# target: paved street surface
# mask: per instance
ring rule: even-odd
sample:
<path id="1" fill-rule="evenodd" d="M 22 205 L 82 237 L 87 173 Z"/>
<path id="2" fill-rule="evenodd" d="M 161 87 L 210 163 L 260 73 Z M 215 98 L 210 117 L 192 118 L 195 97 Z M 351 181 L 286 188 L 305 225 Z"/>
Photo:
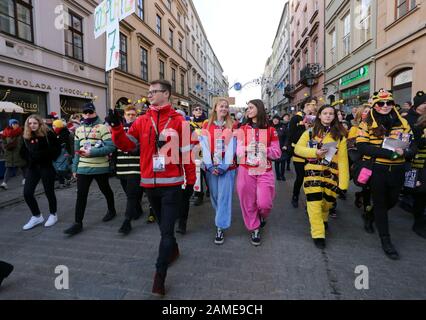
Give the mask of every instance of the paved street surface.
<path id="1" fill-rule="evenodd" d="M 166 283 L 167 299 L 338 299 L 426 299 L 426 242 L 411 231 L 412 217 L 398 208 L 393 210 L 390 216 L 391 231 L 394 242 L 402 257 L 401 261 L 391 261 L 383 254 L 377 234 L 369 235 L 363 231 L 360 211 L 353 206 L 353 190 L 349 193 L 347 201 L 339 201 L 338 218 L 331 221 L 326 250 L 322 252 L 315 247 L 310 237 L 309 226 L 302 201 L 299 209 L 293 209 L 290 204 L 293 174 L 289 173 L 287 182 L 277 182 L 277 195 L 271 216 L 263 232 L 261 247 L 253 247 L 243 224 L 237 196 L 234 197 L 232 228 L 226 232 L 224 245 L 216 246 L 213 242 L 215 230 L 213 212 L 209 200 L 203 206 L 191 208 L 188 232 L 185 236 L 177 235 L 181 256 L 169 270 Z M 133 232 L 127 238 L 118 234 L 126 199 L 117 180 L 112 178 L 117 208 L 121 216 L 108 223 L 100 222 L 106 211 L 106 204 L 96 185 L 92 187 L 82 233 L 70 239 L 62 232 L 74 221 L 75 187 L 57 191 L 59 207 L 59 223 L 50 229 L 40 226 L 25 233 L 21 228 L 31 216 L 24 202 L 19 203 L 0 209 L 0 259 L 15 264 L 15 270 L 0 289 L 0 299 L 157 299 L 150 295 L 159 239 L 159 230 L 155 224 L 146 224 L 146 215 L 134 224 Z M 58 264 L 69 267 L 69 290 L 56 290 L 55 285 L 55 268 Z M 354 284 L 356 276 L 355 269 L 357 265 L 367 265 L 369 273 L 369 290 L 357 290 Z M 46 213 L 47 201 L 43 194 L 39 197 L 42 210 Z M 0 192 L 0 203 L 5 199 L 5 192 Z M 146 213 L 147 203 L 144 197 L 144 208 Z"/>

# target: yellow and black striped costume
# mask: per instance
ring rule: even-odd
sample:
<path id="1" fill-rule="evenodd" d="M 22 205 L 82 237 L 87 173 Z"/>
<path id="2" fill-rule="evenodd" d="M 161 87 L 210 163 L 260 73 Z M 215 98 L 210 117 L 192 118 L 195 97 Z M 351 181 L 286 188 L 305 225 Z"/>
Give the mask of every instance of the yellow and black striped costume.
<path id="1" fill-rule="evenodd" d="M 373 146 L 381 149 L 384 137 L 376 137 L 373 132 L 374 129 L 378 127 L 378 125 L 374 117 L 373 110 L 371 110 L 370 115 L 373 121 L 370 127 L 366 122 L 361 122 L 358 128 L 358 136 L 356 140 L 356 144 L 363 143 L 368 143 Z M 402 118 L 398 112 L 396 112 L 400 122 L 400 125 L 393 126 L 389 134 L 389 138 L 399 139 L 399 135 L 403 133 L 406 134 L 412 134 L 412 131 L 406 119 Z M 402 165 L 405 161 L 404 157 L 399 157 L 396 159 L 392 159 L 376 157 L 375 163 L 385 165 Z M 362 158 L 366 160 L 372 158 L 366 155 Z"/>
<path id="2" fill-rule="evenodd" d="M 325 238 L 325 229 L 324 222 L 328 222 L 328 216 L 330 208 L 332 207 L 336 200 L 338 188 L 342 190 L 347 190 L 349 185 L 349 169 L 346 137 L 338 141 L 337 152 L 328 166 L 320 164 L 320 160 L 308 161 L 305 167 L 304 190 L 307 200 L 307 207 L 311 228 L 311 232 L 312 238 Z M 301 137 L 296 146 L 295 153 L 299 156 L 306 159 L 317 159 L 317 148 L 309 148 L 310 134 L 308 129 Z M 313 139 L 324 144 L 328 143 L 335 142 L 330 133 L 328 133 L 321 142 L 321 137 L 313 137 Z"/>
<path id="3" fill-rule="evenodd" d="M 417 153 L 416 154 L 412 162 L 412 168 L 415 169 L 423 169 L 425 168 L 426 158 L 426 144 L 418 145 Z M 425 130 L 426 130 L 425 128 L 420 137 L 422 141 L 425 141 L 426 137 Z"/>

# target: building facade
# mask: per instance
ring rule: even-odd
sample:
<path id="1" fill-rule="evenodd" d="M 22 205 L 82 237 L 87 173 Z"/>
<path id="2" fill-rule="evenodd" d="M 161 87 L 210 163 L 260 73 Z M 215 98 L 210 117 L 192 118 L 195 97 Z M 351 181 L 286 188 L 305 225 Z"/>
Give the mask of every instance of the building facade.
<path id="1" fill-rule="evenodd" d="M 288 97 L 284 96 L 284 89 L 290 82 L 290 67 L 289 63 L 290 59 L 290 36 L 289 13 L 289 4 L 287 0 L 285 4 L 272 48 L 272 54 L 270 58 L 271 70 L 270 78 L 265 78 L 268 82 L 264 83 L 263 85 L 269 86 L 270 96 L 271 100 L 270 105 L 271 110 L 275 113 L 282 114 L 289 111 L 290 106 Z"/>
<path id="2" fill-rule="evenodd" d="M 377 25 L 376 75 L 375 80 L 376 89 L 385 88 L 392 89 L 397 103 L 402 105 L 405 101 L 411 101 L 416 92 L 420 90 L 426 90 L 424 79 L 426 67 L 426 0 L 389 1 L 383 0 L 378 0 Z"/>
<path id="3" fill-rule="evenodd" d="M 285 94 L 289 99 L 296 112 L 304 98 L 310 95 L 322 97 L 323 93 L 324 75 L 324 32 L 325 2 L 321 0 L 291 0 L 289 9 L 290 11 L 290 40 L 291 44 L 290 59 L 290 77 L 291 83 L 284 88 Z"/>
<path id="4" fill-rule="evenodd" d="M 180 108 L 188 111 L 189 104 L 187 80 L 188 72 L 186 60 L 187 50 L 185 23 L 188 10 L 186 2 L 179 0 L 170 1 L 162 0 L 137 0 L 135 13 L 120 22 L 120 66 L 109 73 L 111 85 L 111 97 L 110 104 L 119 107 L 130 102 L 143 105 L 141 100 L 147 96 L 150 81 L 164 79 L 172 82 L 172 93 L 171 102 L 173 107 Z"/>
<path id="5" fill-rule="evenodd" d="M 326 2 L 325 25 L 325 32 L 326 56 L 325 67 L 326 71 L 324 88 L 324 92 L 328 104 L 338 100 L 343 100 L 342 107 L 345 111 L 349 113 L 351 108 L 367 102 L 375 87 L 374 81 L 375 71 L 375 65 L 374 58 L 376 43 L 376 27 L 375 23 L 377 16 L 375 1 L 369 0 L 349 0 L 343 1 L 329 0 Z"/>
<path id="6" fill-rule="evenodd" d="M 104 40 L 94 40 L 94 23 L 93 12 L 99 1 L 88 0 L 63 2 L 59 0 L 44 1 L 36 0 L 10 0 L 0 2 L 0 101 L 9 101 L 21 106 L 25 110 L 24 120 L 29 114 L 36 113 L 44 117 L 51 112 L 57 112 L 62 118 L 68 118 L 71 114 L 81 112 L 81 108 L 84 103 L 94 100 L 100 117 L 104 117 L 107 109 L 107 80 L 104 69 L 106 45 Z"/>

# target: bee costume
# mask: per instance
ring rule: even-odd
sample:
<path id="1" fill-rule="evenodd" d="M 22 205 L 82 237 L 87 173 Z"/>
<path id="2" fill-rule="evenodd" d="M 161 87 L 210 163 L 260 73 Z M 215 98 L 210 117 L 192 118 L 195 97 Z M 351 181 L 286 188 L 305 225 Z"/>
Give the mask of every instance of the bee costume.
<path id="1" fill-rule="evenodd" d="M 325 227 L 324 223 L 328 221 L 328 215 L 330 209 L 336 201 L 338 189 L 343 190 L 347 190 L 349 185 L 349 169 L 346 138 L 344 137 L 337 141 L 333 139 L 332 135 L 328 132 L 324 132 L 324 137 L 312 136 L 312 128 L 303 134 L 297 144 L 294 152 L 299 156 L 308 159 L 308 161 L 305 166 L 304 191 L 307 199 L 307 207 L 311 228 L 311 235 L 314 240 L 320 238 L 325 239 Z M 316 153 L 321 144 L 331 143 L 332 142 L 337 142 L 337 151 L 332 160 L 328 165 L 323 164 L 324 162 L 318 158 Z"/>

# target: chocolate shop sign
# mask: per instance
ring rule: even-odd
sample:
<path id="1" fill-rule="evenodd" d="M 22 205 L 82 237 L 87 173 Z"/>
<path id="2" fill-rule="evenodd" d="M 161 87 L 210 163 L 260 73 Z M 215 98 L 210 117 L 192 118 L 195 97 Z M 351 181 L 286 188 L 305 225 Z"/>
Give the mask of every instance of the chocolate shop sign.
<path id="1" fill-rule="evenodd" d="M 46 91 L 52 91 L 52 86 L 48 84 L 34 82 L 30 80 L 20 79 L 15 78 L 11 77 L 6 77 L 0 74 L 0 84 L 6 84 L 16 86 L 23 88 L 36 89 Z M 85 97 L 93 97 L 95 95 L 91 92 L 84 92 L 80 90 L 62 87 L 59 87 L 59 92 L 66 95 L 71 95 Z M 58 90 L 55 86 L 53 89 Z"/>

